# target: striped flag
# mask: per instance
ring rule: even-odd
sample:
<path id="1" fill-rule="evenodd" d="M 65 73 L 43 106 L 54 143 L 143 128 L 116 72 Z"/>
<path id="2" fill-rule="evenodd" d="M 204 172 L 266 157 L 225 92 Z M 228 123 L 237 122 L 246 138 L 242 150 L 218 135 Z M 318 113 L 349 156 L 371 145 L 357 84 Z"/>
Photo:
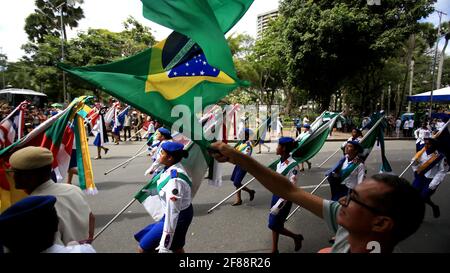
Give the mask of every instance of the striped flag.
<path id="1" fill-rule="evenodd" d="M 87 140 L 87 136 L 83 118 L 81 116 L 77 116 L 74 122 L 75 124 L 74 128 L 75 132 L 75 138 L 76 142 L 78 175 L 79 183 L 80 188 L 88 194 L 93 195 L 97 194 L 97 189 L 94 183 L 92 166 L 88 144 Z"/>
<path id="2" fill-rule="evenodd" d="M 28 106 L 29 102 L 24 101 L 11 112 L 5 119 L 0 122 L 0 148 L 4 148 L 10 145 L 19 139 L 23 137 L 24 133 L 24 120 L 25 112 Z"/>
<path id="3" fill-rule="evenodd" d="M 113 131 L 115 134 L 119 134 L 122 129 L 123 129 L 125 118 L 128 114 L 128 112 L 130 108 L 130 106 L 126 107 L 126 108 L 116 115 L 113 124 Z"/>
<path id="4" fill-rule="evenodd" d="M 48 148 L 52 152 L 54 159 L 52 166 L 52 179 L 56 181 L 61 181 L 67 173 L 71 155 L 74 136 L 74 131 L 69 125 L 75 115 L 77 110 L 79 110 L 83 103 L 82 98 L 77 98 L 64 110 L 50 118 L 37 127 L 26 136 L 5 148 L 0 151 L 0 160 L 2 164 L 0 167 L 0 199 L 1 210 L 5 209 L 12 204 L 26 196 L 21 192 L 14 188 L 14 184 L 11 177 L 6 175 L 2 175 L 9 166 L 8 163 L 9 156 L 15 151 L 26 146 L 39 146 Z"/>
<path id="5" fill-rule="evenodd" d="M 99 113 L 99 118 L 98 116 L 97 121 L 93 127 L 92 132 L 93 132 L 95 136 L 94 143 L 95 146 L 100 147 L 109 142 L 107 134 L 105 118 L 104 120 L 104 114 L 106 110 L 106 108 L 102 108 Z"/>

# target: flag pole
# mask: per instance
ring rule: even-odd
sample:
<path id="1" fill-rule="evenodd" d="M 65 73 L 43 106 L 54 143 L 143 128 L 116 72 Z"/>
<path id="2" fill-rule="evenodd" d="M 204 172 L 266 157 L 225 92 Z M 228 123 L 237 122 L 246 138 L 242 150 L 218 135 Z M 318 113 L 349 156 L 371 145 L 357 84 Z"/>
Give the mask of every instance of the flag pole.
<path id="1" fill-rule="evenodd" d="M 450 120 L 445 123 L 445 125 L 431 138 L 437 138 L 441 134 L 443 130 L 449 126 Z M 411 162 L 404 170 L 399 176 L 400 177 L 402 177 L 406 172 L 414 163 L 415 157 L 414 157 Z"/>
<path id="2" fill-rule="evenodd" d="M 329 160 L 337 153 L 342 149 L 340 148 L 338 148 L 335 152 L 322 162 L 318 167 L 320 168 Z"/>
<path id="3" fill-rule="evenodd" d="M 139 149 L 132 157 L 133 157 L 137 155 L 141 152 L 143 148 L 145 148 L 146 145 L 147 147 L 147 142 L 145 142 Z M 122 168 L 126 168 L 128 165 L 130 161 L 126 164 L 122 166 L 124 167 Z"/>
<path id="4" fill-rule="evenodd" d="M 104 172 L 104 175 L 106 175 L 117 169 L 131 161 L 138 157 L 146 152 L 147 151 L 142 151 L 142 152 L 136 155 L 121 163 L 111 169 Z"/>
<path id="5" fill-rule="evenodd" d="M 101 234 L 116 220 L 119 216 L 125 212 L 125 210 L 129 208 L 136 200 L 134 197 L 127 205 L 112 218 L 93 238 L 92 241 L 96 240 L 100 234 Z"/>
<path id="6" fill-rule="evenodd" d="M 207 213 L 210 213 L 216 208 L 226 201 L 239 191 L 241 190 L 255 180 L 255 178 L 253 178 L 239 188 L 237 189 L 229 195 L 224 199 L 210 209 L 209 209 Z"/>
<path id="7" fill-rule="evenodd" d="M 325 177 L 313 190 L 312 192 L 311 190 L 311 194 L 313 194 L 317 191 L 319 187 L 321 187 L 323 183 L 327 180 L 328 177 Z M 285 221 L 287 222 L 292 216 L 294 214 L 299 210 L 300 206 L 297 206 L 288 216 Z"/>
<path id="8" fill-rule="evenodd" d="M 404 170 L 399 176 L 400 177 L 402 177 L 411 166 L 413 165 L 414 161 L 412 161 Z"/>

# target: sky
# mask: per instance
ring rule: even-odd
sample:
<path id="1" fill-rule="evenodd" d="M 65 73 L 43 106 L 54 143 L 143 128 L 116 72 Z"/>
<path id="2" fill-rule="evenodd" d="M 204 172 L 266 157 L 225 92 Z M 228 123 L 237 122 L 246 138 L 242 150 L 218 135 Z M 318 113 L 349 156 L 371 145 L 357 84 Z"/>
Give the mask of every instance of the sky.
<path id="1" fill-rule="evenodd" d="M 86 17 L 80 21 L 77 29 L 69 30 L 68 34 L 68 38 L 74 38 L 78 31 L 84 31 L 90 28 L 103 28 L 115 32 L 119 32 L 123 30 L 122 22 L 131 15 L 144 25 L 150 27 L 154 36 L 158 40 L 166 38 L 171 31 L 168 29 L 151 22 L 142 16 L 142 5 L 140 0 L 84 0 L 82 7 Z M 29 14 L 34 12 L 34 4 L 35 0 L 1 0 L 0 29 L 0 51 L 8 56 L 8 61 L 16 61 L 25 54 L 20 47 L 27 42 L 27 36 L 24 30 L 25 19 Z M 278 7 L 278 0 L 255 0 L 249 10 L 244 16 L 229 33 L 246 33 L 256 38 L 256 22 L 258 14 L 273 10 Z M 442 22 L 450 20 L 450 0 L 437 0 L 436 8 L 443 11 L 448 14 L 442 17 Z M 429 21 L 437 25 L 439 19 L 436 13 L 435 13 L 425 20 Z M 447 53 L 450 54 L 450 47 Z"/>

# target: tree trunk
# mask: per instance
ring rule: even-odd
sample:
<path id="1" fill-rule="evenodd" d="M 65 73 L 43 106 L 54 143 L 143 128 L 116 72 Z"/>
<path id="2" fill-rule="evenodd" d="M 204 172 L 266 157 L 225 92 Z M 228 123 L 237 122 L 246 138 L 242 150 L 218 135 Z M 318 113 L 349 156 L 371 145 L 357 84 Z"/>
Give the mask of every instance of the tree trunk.
<path id="1" fill-rule="evenodd" d="M 415 47 L 415 34 L 411 34 L 408 41 L 408 49 L 406 63 L 406 68 L 405 75 L 403 80 L 402 89 L 401 95 L 399 99 L 399 108 L 397 114 L 398 117 L 399 115 L 400 117 L 403 104 L 405 93 L 406 93 L 408 78 L 410 71 L 410 66 L 414 49 Z"/>
<path id="2" fill-rule="evenodd" d="M 437 85 L 436 89 L 440 89 L 441 87 L 441 82 L 443 70 L 443 65 L 445 57 L 445 51 L 448 44 L 448 42 L 450 38 L 450 34 L 449 34 L 445 36 L 445 43 L 443 48 L 441 54 L 439 62 L 437 80 Z"/>
<path id="3" fill-rule="evenodd" d="M 287 98 L 287 101 L 285 111 L 286 114 L 289 115 L 291 114 L 293 101 L 293 95 L 295 88 L 293 87 L 289 88 L 287 85 L 284 89 L 285 90 L 285 94 Z"/>

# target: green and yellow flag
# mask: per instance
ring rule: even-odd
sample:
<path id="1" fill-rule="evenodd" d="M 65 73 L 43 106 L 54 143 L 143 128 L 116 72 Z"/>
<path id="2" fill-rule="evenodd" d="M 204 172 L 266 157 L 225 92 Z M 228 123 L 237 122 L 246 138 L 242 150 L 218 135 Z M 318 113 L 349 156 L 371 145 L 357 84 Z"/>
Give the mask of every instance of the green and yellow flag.
<path id="1" fill-rule="evenodd" d="M 185 105 L 192 111 L 191 122 L 196 122 L 194 115 L 194 97 L 202 97 L 202 107 L 215 103 L 238 87 L 246 84 L 237 78 L 230 50 L 225 39 L 224 34 L 243 16 L 254 0 L 181 0 L 177 1 L 161 0 L 143 0 L 143 12 L 145 17 L 164 26 L 175 30 L 168 38 L 158 43 L 151 48 L 131 57 L 113 63 L 88 67 L 81 67 L 73 68 L 62 64 L 58 66 L 73 75 L 85 80 L 122 101 L 160 120 L 167 126 L 171 126 L 180 117 L 171 117 L 172 108 L 177 105 Z M 184 132 L 187 136 L 192 138 L 192 132 Z"/>

